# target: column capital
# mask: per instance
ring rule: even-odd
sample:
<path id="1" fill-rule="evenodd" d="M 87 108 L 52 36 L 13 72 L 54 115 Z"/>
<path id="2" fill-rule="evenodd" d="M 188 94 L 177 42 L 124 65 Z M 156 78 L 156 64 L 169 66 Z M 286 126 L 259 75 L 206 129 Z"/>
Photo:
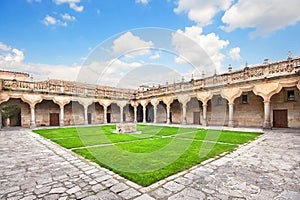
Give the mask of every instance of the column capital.
<path id="1" fill-rule="evenodd" d="M 190 95 L 186 94 L 182 94 L 184 95 L 178 95 L 178 100 L 182 105 L 186 105 L 191 99 Z"/>

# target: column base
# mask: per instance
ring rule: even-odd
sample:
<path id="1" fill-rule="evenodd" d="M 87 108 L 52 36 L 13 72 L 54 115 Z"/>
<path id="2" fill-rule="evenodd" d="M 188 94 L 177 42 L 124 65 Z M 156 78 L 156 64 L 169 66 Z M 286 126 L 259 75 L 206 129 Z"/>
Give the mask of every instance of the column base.
<path id="1" fill-rule="evenodd" d="M 234 126 L 234 122 L 235 121 L 231 120 L 229 121 L 228 122 L 228 127 L 229 127 L 233 128 L 235 125 Z"/>
<path id="2" fill-rule="evenodd" d="M 269 122 L 264 122 L 263 127 L 263 129 L 272 129 L 271 123 Z"/>

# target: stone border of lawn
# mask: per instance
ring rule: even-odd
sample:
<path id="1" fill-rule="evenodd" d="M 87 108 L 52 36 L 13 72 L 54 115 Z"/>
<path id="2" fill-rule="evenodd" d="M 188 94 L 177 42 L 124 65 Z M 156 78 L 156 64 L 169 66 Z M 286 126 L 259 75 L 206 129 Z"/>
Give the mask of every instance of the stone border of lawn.
<path id="1" fill-rule="evenodd" d="M 173 127 L 192 128 L 196 128 L 208 130 L 227 130 L 231 131 L 252 132 L 258 132 L 263 134 L 258 136 L 253 140 L 249 141 L 243 144 L 238 145 L 232 152 L 225 152 L 212 158 L 210 158 L 200 163 L 178 173 L 172 175 L 152 184 L 152 185 L 145 187 L 139 185 L 134 182 L 127 179 L 114 172 L 102 167 L 96 163 L 91 161 L 76 153 L 69 149 L 67 149 L 52 141 L 36 133 L 32 132 L 32 130 L 46 129 L 65 128 L 76 128 L 77 126 L 53 127 L 41 127 L 32 129 L 28 129 L 27 132 L 41 143 L 45 145 L 60 156 L 49 144 L 53 145 L 66 152 L 69 153 L 89 165 L 97 168 L 102 171 L 103 171 L 112 176 L 112 177 L 125 183 L 129 186 L 143 193 L 149 192 L 167 183 L 167 182 L 175 180 L 175 179 L 185 175 L 194 170 L 200 167 L 210 163 L 219 159 L 227 155 L 234 154 L 240 148 L 248 145 L 259 138 L 265 133 L 263 129 L 255 128 L 232 128 L 220 126 L 216 126 L 206 127 L 198 125 L 185 125 L 173 124 L 169 125 L 165 124 L 143 123 L 137 123 L 143 125 L 151 125 Z M 112 125 L 116 125 L 112 123 L 112 124 L 87 125 L 79 126 L 79 127 L 99 126 Z"/>

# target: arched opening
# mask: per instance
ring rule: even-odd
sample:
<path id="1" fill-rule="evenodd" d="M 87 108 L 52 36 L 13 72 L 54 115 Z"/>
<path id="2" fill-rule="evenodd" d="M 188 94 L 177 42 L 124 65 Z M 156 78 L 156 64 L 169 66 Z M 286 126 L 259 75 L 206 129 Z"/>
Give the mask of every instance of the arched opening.
<path id="1" fill-rule="evenodd" d="M 148 123 L 153 122 L 154 122 L 154 109 L 152 104 L 151 103 L 148 103 L 147 107 L 146 105 L 146 122 L 150 122 Z"/>
<path id="2" fill-rule="evenodd" d="M 300 128 L 300 114 L 299 116 L 300 110 L 300 91 L 295 87 L 289 87 L 287 88 L 283 88 L 280 92 L 276 94 L 271 97 L 271 112 L 270 114 L 271 124 L 273 124 L 273 127 L 283 128 L 285 127 L 296 128 Z"/>
<path id="3" fill-rule="evenodd" d="M 174 100 L 172 104 L 170 106 L 170 123 L 178 124 L 182 123 L 182 107 L 178 100 Z"/>
<path id="4" fill-rule="evenodd" d="M 227 126 L 228 124 L 228 101 L 225 99 L 220 96 L 222 95 L 214 95 L 211 100 L 208 101 L 207 114 L 207 120 L 209 125 L 223 126 Z"/>
<path id="5" fill-rule="evenodd" d="M 166 123 L 167 121 L 167 111 L 166 106 L 161 100 L 157 106 L 157 123 Z"/>
<path id="6" fill-rule="evenodd" d="M 264 117 L 264 107 L 263 98 L 254 94 L 252 91 L 248 91 L 250 92 L 243 92 L 241 96 L 235 99 L 234 104 L 234 122 L 236 126 L 245 127 L 260 127 L 263 125 Z"/>
<path id="7" fill-rule="evenodd" d="M 69 104 L 65 105 L 65 109 L 64 122 L 65 125 L 80 125 L 84 124 L 84 108 L 79 102 L 75 101 L 71 101 Z"/>
<path id="8" fill-rule="evenodd" d="M 2 103 L 0 107 L 1 108 L 2 118 L 2 125 L 8 127 L 8 126 L 12 127 L 15 126 L 30 127 L 30 109 L 29 105 L 21 100 L 22 99 L 16 98 L 18 99 L 10 99 L 6 102 Z"/>
<path id="9" fill-rule="evenodd" d="M 137 108 L 137 122 L 143 122 L 143 107 L 139 104 Z"/>
<path id="10" fill-rule="evenodd" d="M 104 123 L 104 116 L 103 118 L 104 111 L 103 106 L 102 106 L 98 103 L 92 103 L 92 104 L 88 106 L 88 124 L 99 124 Z"/>
<path id="11" fill-rule="evenodd" d="M 126 122 L 133 122 L 134 120 L 134 108 L 129 104 L 128 104 L 124 107 L 123 116 L 123 121 Z"/>
<path id="12" fill-rule="evenodd" d="M 108 105 L 107 112 L 107 123 L 116 123 L 120 122 L 120 108 L 116 103 L 112 103 L 109 107 Z"/>
<path id="13" fill-rule="evenodd" d="M 35 105 L 35 118 L 36 126 L 59 126 L 59 117 L 60 109 L 59 105 L 55 104 L 52 100 L 43 100 L 43 101 Z"/>
<path id="14" fill-rule="evenodd" d="M 197 99 L 198 98 L 193 97 L 187 104 L 187 124 L 201 124 L 202 112 L 202 102 Z"/>

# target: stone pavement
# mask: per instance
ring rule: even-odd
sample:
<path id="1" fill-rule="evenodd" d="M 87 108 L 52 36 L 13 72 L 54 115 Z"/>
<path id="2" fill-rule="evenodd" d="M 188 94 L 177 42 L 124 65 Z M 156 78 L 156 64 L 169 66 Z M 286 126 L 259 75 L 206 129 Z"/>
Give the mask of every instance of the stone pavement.
<path id="1" fill-rule="evenodd" d="M 234 152 L 217 159 L 206 161 L 202 164 L 168 178 L 145 188 L 139 186 L 111 172 L 75 155 L 71 151 L 64 149 L 53 143 L 33 133 L 27 129 L 1 129 L 0 134 L 0 199 L 104 199 L 135 199 L 139 200 L 162 199 L 264 199 L 300 199 L 300 130 L 287 129 L 268 131 L 253 142 L 243 146 Z"/>

